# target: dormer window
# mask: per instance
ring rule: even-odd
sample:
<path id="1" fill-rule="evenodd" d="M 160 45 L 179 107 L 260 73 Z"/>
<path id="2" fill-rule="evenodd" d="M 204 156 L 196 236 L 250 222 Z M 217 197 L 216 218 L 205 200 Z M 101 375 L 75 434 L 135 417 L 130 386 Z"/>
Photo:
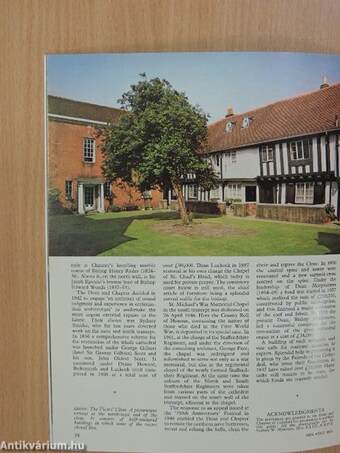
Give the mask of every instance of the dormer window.
<path id="1" fill-rule="evenodd" d="M 226 132 L 232 132 L 235 123 L 231 121 L 228 121 L 226 124 L 226 129 L 225 127 Z"/>
<path id="2" fill-rule="evenodd" d="M 244 117 L 242 123 L 242 128 L 246 128 L 249 127 L 252 121 L 252 118 L 250 117 Z"/>

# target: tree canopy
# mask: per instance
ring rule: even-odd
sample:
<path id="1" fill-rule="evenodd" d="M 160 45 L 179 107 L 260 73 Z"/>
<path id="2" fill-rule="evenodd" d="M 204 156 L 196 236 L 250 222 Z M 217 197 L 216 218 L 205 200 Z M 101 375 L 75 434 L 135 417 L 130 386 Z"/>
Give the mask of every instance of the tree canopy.
<path id="1" fill-rule="evenodd" d="M 164 188 L 172 187 L 178 197 L 182 219 L 185 207 L 181 187 L 184 179 L 188 173 L 195 174 L 197 184 L 206 189 L 216 187 L 216 177 L 208 160 L 204 158 L 200 152 L 203 148 L 207 137 L 207 116 L 200 107 L 191 105 L 186 95 L 174 89 L 169 82 L 163 79 L 156 78 L 149 80 L 142 74 L 141 79 L 137 84 L 131 85 L 130 90 L 124 93 L 119 101 L 126 113 L 122 115 L 118 122 L 111 124 L 103 130 L 104 142 L 103 146 L 104 160 L 103 169 L 106 176 L 113 180 L 119 179 L 131 185 L 136 185 L 140 191 L 152 189 L 157 187 Z"/>

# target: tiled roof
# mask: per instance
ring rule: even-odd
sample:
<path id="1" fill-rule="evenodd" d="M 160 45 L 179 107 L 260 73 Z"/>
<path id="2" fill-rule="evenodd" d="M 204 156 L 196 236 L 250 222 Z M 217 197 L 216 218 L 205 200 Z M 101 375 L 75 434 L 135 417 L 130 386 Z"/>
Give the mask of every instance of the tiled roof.
<path id="1" fill-rule="evenodd" d="M 278 101 L 269 105 L 240 114 L 235 114 L 211 124 L 208 128 L 208 141 L 205 153 L 242 147 L 248 145 L 290 137 L 320 132 L 336 128 L 336 117 L 340 118 L 340 83 L 302 95 Z M 242 122 L 245 117 L 251 118 L 251 123 L 247 128 L 242 128 Z M 228 121 L 234 122 L 232 132 L 226 132 L 226 125 Z"/>
<path id="2" fill-rule="evenodd" d="M 111 122 L 117 120 L 124 112 L 119 109 L 106 106 L 103 106 L 85 102 L 68 99 L 66 98 L 49 95 L 48 98 L 48 113 L 51 114 L 95 121 L 106 122 Z"/>

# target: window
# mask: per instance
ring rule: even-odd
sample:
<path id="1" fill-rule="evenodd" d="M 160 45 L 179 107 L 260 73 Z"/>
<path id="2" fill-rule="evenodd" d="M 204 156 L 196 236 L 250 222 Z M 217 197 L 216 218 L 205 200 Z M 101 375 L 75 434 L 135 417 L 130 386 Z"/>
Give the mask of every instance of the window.
<path id="1" fill-rule="evenodd" d="M 296 141 L 290 142 L 290 154 L 291 160 L 308 159 L 311 157 L 311 142 L 306 140 L 305 141 L 299 140 L 301 141 Z"/>
<path id="2" fill-rule="evenodd" d="M 233 184 L 228 184 L 227 187 L 227 195 L 228 199 L 242 199 L 242 196 L 241 191 L 242 185 L 240 184 L 235 183 Z"/>
<path id="3" fill-rule="evenodd" d="M 232 163 L 236 163 L 237 161 L 237 155 L 236 151 L 232 151 L 230 155 L 231 159 L 231 161 Z"/>
<path id="4" fill-rule="evenodd" d="M 84 162 L 90 163 L 94 163 L 95 161 L 95 140 L 92 138 L 84 138 L 83 147 L 83 156 Z"/>
<path id="5" fill-rule="evenodd" d="M 189 199 L 197 199 L 198 197 L 198 186 L 194 184 L 190 184 L 188 187 L 188 195 Z"/>
<path id="6" fill-rule="evenodd" d="M 232 121 L 228 121 L 226 124 L 226 129 L 225 127 L 226 132 L 231 132 L 233 130 L 234 124 Z"/>
<path id="7" fill-rule="evenodd" d="M 261 149 L 261 154 L 262 162 L 268 162 L 273 161 L 273 146 L 271 145 L 263 145 Z"/>
<path id="8" fill-rule="evenodd" d="M 249 127 L 252 121 L 252 118 L 250 117 L 244 117 L 242 123 L 242 128 L 246 128 Z"/>
<path id="9" fill-rule="evenodd" d="M 210 190 L 210 199 L 219 199 L 220 197 L 220 190 L 221 189 L 218 188 Z"/>
<path id="10" fill-rule="evenodd" d="M 107 180 L 104 184 L 104 197 L 107 198 L 111 196 L 111 183 L 108 181 Z"/>
<path id="11" fill-rule="evenodd" d="M 66 180 L 65 183 L 65 198 L 68 199 L 72 199 L 72 181 L 68 180 Z"/>
<path id="12" fill-rule="evenodd" d="M 314 196 L 314 184 L 312 183 L 297 183 L 296 185 L 295 198 L 295 203 L 309 204 L 313 204 Z"/>
<path id="13" fill-rule="evenodd" d="M 152 195 L 151 190 L 145 190 L 142 195 L 145 200 L 148 199 L 152 199 Z"/>

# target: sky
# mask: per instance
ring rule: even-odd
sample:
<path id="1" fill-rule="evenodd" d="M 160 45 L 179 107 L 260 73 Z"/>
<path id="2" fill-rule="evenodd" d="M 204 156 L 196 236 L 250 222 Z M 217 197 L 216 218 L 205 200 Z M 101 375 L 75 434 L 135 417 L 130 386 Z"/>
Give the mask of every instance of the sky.
<path id="1" fill-rule="evenodd" d="M 148 78 L 158 77 L 167 79 L 177 90 L 185 92 L 192 104 L 199 106 L 210 115 L 209 123 L 224 117 L 228 108 L 232 107 L 235 113 L 242 113 L 278 100 L 318 89 L 323 77 L 327 76 L 330 83 L 340 82 L 340 56 L 335 55 L 319 54 L 255 52 L 205 52 L 203 53 L 147 53 L 103 54 L 56 54 L 47 56 L 47 93 L 53 95 L 115 107 L 120 107 L 118 100 L 124 92 L 128 90 L 131 84 L 138 82 L 140 73 L 146 73 Z"/>

